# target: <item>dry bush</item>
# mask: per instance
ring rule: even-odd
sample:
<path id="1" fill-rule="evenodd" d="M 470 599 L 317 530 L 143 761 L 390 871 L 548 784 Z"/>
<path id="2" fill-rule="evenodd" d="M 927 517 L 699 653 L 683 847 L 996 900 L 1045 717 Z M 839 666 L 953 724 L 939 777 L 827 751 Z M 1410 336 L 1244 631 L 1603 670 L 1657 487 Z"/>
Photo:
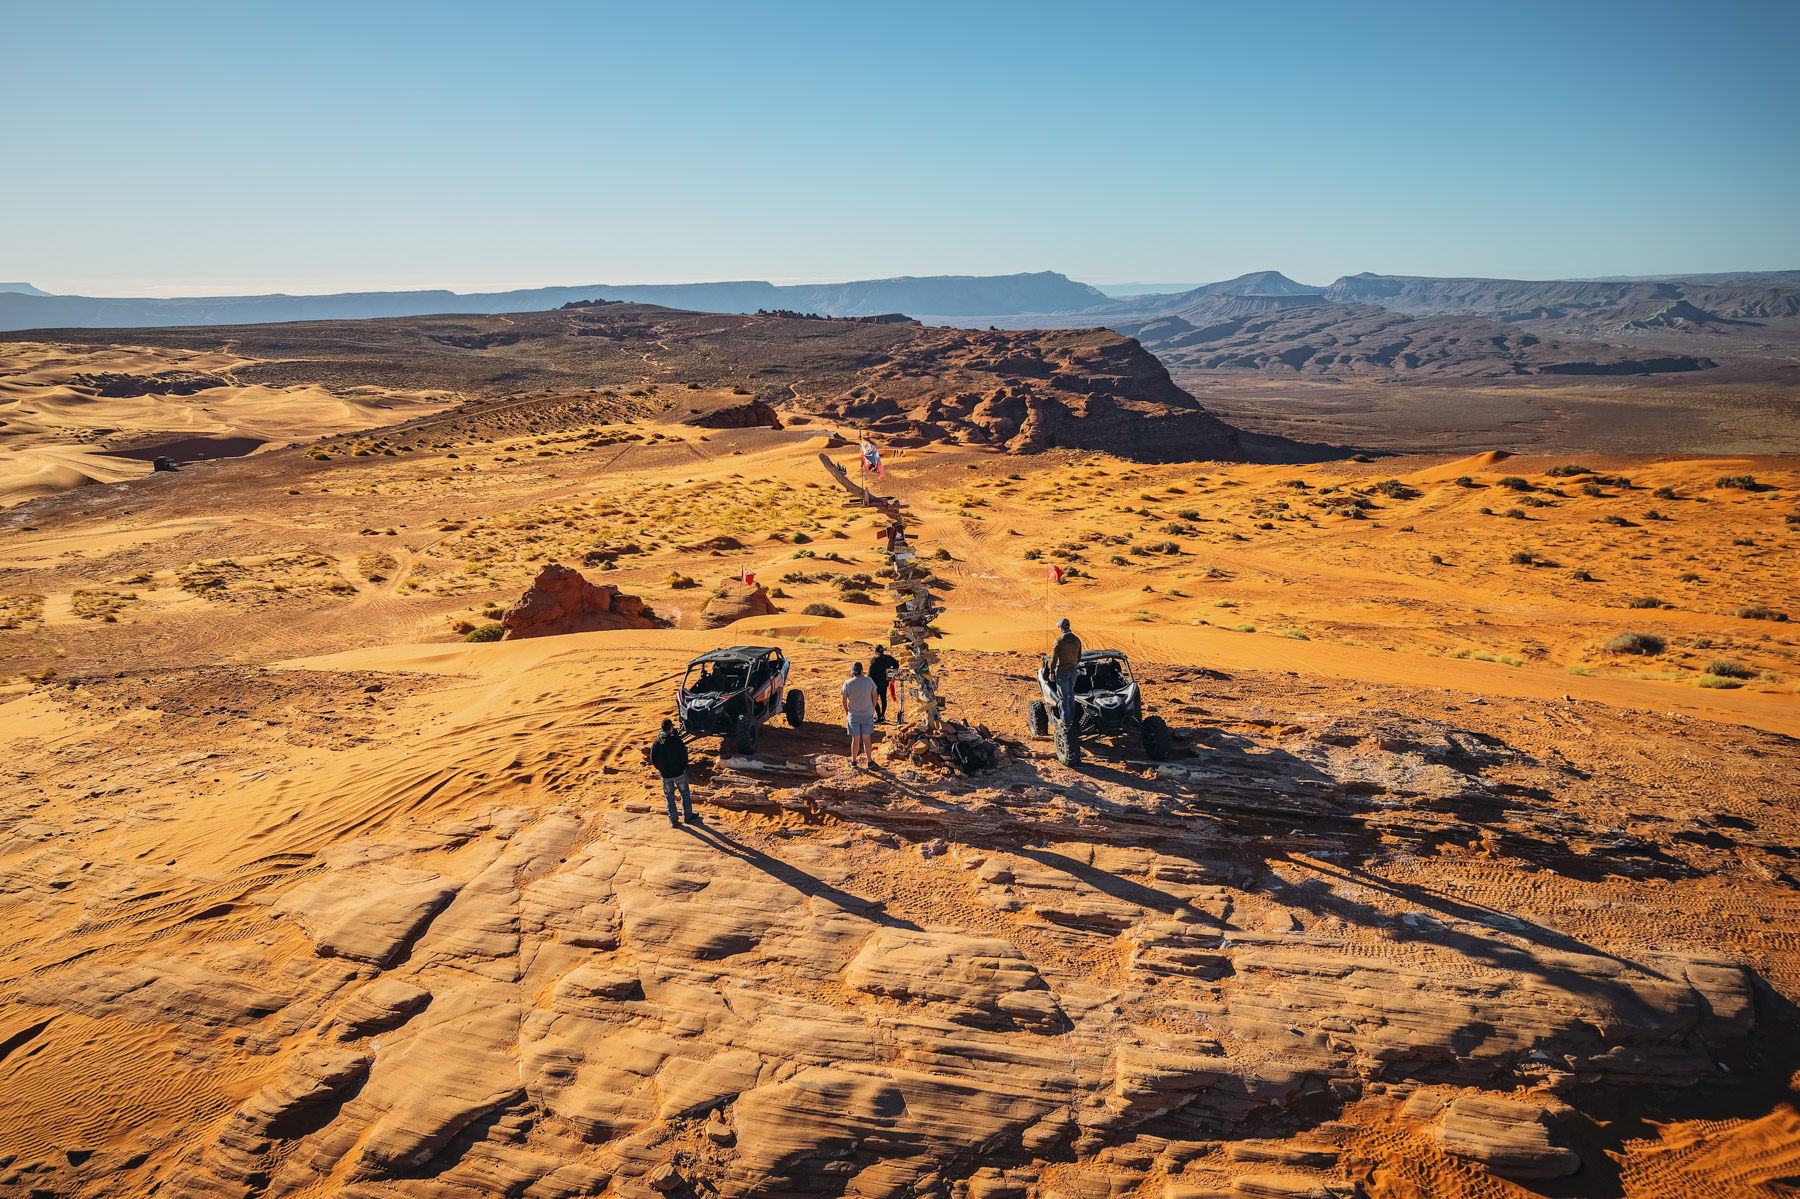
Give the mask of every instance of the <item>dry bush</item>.
<path id="1" fill-rule="evenodd" d="M 397 565 L 397 559 L 390 553 L 384 550 L 375 550 L 358 555 L 356 562 L 358 572 L 369 582 L 382 582 Z"/>
<path id="2" fill-rule="evenodd" d="M 1658 597 L 1648 596 L 1639 596 L 1631 599 L 1627 606 L 1633 609 L 1658 609 L 1662 607 L 1662 602 Z"/>
<path id="3" fill-rule="evenodd" d="M 1660 654 L 1666 647 L 1666 639 L 1659 634 L 1641 631 L 1622 631 L 1609 638 L 1603 646 L 1608 652 L 1648 655 Z"/>
<path id="4" fill-rule="evenodd" d="M 802 611 L 802 615 L 833 618 L 841 618 L 843 615 L 842 611 L 828 604 L 820 602 L 816 602 L 807 605 Z"/>
<path id="5" fill-rule="evenodd" d="M 99 619 L 106 622 L 116 622 L 118 612 L 139 599 L 135 592 L 124 593 L 103 589 L 77 589 L 71 595 L 71 609 L 76 616 L 83 619 Z"/>
<path id="6" fill-rule="evenodd" d="M 1707 673 L 1713 675 L 1725 678 L 1748 679 L 1755 675 L 1755 671 L 1747 665 L 1734 660 L 1721 658 L 1713 660 L 1707 667 Z"/>
<path id="7" fill-rule="evenodd" d="M 41 618 L 45 598 L 42 594 L 32 593 L 17 593 L 0 596 L 0 629 L 18 628 L 25 621 Z"/>
<path id="8" fill-rule="evenodd" d="M 1747 619 L 1770 620 L 1780 622 L 1789 620 L 1786 613 L 1761 604 L 1740 607 L 1734 611 L 1734 615 L 1739 618 Z"/>

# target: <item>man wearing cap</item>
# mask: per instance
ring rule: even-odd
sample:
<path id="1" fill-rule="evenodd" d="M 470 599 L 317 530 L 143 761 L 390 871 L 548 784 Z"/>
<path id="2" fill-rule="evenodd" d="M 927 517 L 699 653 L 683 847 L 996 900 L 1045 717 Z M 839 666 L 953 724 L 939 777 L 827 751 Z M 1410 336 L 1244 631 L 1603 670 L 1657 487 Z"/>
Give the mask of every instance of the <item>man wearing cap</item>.
<path id="1" fill-rule="evenodd" d="M 850 755 L 851 764 L 855 767 L 859 753 L 863 756 L 868 766 L 873 770 L 872 747 L 876 709 L 876 686 L 865 674 L 861 661 L 851 663 L 851 677 L 842 685 L 840 695 L 846 716 L 847 730 L 851 742 Z"/>
<path id="2" fill-rule="evenodd" d="M 652 745 L 649 755 L 651 763 L 660 776 L 671 827 L 679 827 L 676 803 L 677 791 L 680 795 L 683 816 L 688 824 L 702 824 L 702 818 L 694 813 L 687 771 L 689 760 L 685 742 L 671 719 L 666 718 L 661 721 L 661 732 Z"/>
<path id="3" fill-rule="evenodd" d="M 1051 650 L 1051 662 L 1061 708 L 1061 720 L 1071 733 L 1076 732 L 1077 708 L 1075 702 L 1075 684 L 1082 653 L 1082 644 L 1072 631 L 1070 621 L 1063 617 L 1058 623 L 1060 633 Z"/>

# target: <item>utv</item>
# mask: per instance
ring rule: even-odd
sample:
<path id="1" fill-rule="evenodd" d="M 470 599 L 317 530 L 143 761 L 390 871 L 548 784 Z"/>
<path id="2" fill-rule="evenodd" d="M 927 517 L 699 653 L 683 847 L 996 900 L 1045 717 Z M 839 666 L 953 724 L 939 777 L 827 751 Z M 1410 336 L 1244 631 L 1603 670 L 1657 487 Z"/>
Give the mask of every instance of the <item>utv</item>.
<path id="1" fill-rule="evenodd" d="M 1074 686 L 1077 717 L 1074 728 L 1064 728 L 1054 672 L 1048 655 L 1042 661 L 1038 675 L 1041 698 L 1030 701 L 1028 708 L 1030 732 L 1041 737 L 1054 728 L 1056 757 L 1066 766 L 1080 763 L 1079 735 L 1085 732 L 1113 737 L 1135 729 L 1140 733 L 1145 754 L 1151 760 L 1166 760 L 1172 748 L 1172 733 L 1161 716 L 1142 716 L 1142 698 L 1125 653 L 1112 650 L 1083 651 Z"/>
<path id="2" fill-rule="evenodd" d="M 801 691 L 786 688 L 790 664 L 778 648 L 739 646 L 713 650 L 691 661 L 677 694 L 680 728 L 687 737 L 721 736 L 720 754 L 752 755 L 757 748 L 759 724 L 780 712 L 785 714 L 789 727 L 798 728 L 804 719 L 804 698 Z"/>

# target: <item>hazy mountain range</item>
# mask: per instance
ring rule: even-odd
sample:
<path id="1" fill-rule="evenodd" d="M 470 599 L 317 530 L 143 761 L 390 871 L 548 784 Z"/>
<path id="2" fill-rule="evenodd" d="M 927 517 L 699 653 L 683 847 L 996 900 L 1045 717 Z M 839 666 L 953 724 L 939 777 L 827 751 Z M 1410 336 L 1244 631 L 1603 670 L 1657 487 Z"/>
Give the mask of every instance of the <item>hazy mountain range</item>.
<path id="1" fill-rule="evenodd" d="M 1267 270 L 1174 292 L 1106 294 L 1145 285 L 1111 285 L 1105 291 L 1049 271 L 1001 276 L 934 276 L 798 285 L 751 281 L 680 284 L 569 286 L 474 294 L 430 291 L 172 298 L 110 298 L 50 295 L 26 284 L 0 284 L 0 330 L 172 327 L 427 315 L 519 313 L 605 299 L 716 313 L 798 312 L 841 317 L 904 313 L 931 325 L 1048 329 L 1104 326 L 1138 339 L 1174 369 L 1298 374 L 1329 378 L 1360 376 L 1481 378 L 1544 374 L 1651 374 L 1710 370 L 1719 366 L 1791 373 L 1800 343 L 1800 271 L 1745 272 L 1642 279 L 1540 281 L 1356 274 L 1316 287 Z"/>

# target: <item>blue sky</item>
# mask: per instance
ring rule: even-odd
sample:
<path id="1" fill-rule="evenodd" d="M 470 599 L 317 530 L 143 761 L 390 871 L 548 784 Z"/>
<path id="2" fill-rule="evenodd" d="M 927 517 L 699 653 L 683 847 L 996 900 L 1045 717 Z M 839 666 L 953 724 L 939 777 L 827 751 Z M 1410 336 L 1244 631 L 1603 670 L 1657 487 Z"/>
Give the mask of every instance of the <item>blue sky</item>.
<path id="1" fill-rule="evenodd" d="M 8 43 L 8 172 L 0 194 L 0 278 L 83 294 L 192 294 L 764 278 L 787 281 L 1054 269 L 1088 282 L 1205 282 L 1268 267 L 1316 284 L 1352 272 L 1549 277 L 1800 268 L 1800 3 L 1528 3 L 982 4 L 220 3 L 0 0 Z"/>

